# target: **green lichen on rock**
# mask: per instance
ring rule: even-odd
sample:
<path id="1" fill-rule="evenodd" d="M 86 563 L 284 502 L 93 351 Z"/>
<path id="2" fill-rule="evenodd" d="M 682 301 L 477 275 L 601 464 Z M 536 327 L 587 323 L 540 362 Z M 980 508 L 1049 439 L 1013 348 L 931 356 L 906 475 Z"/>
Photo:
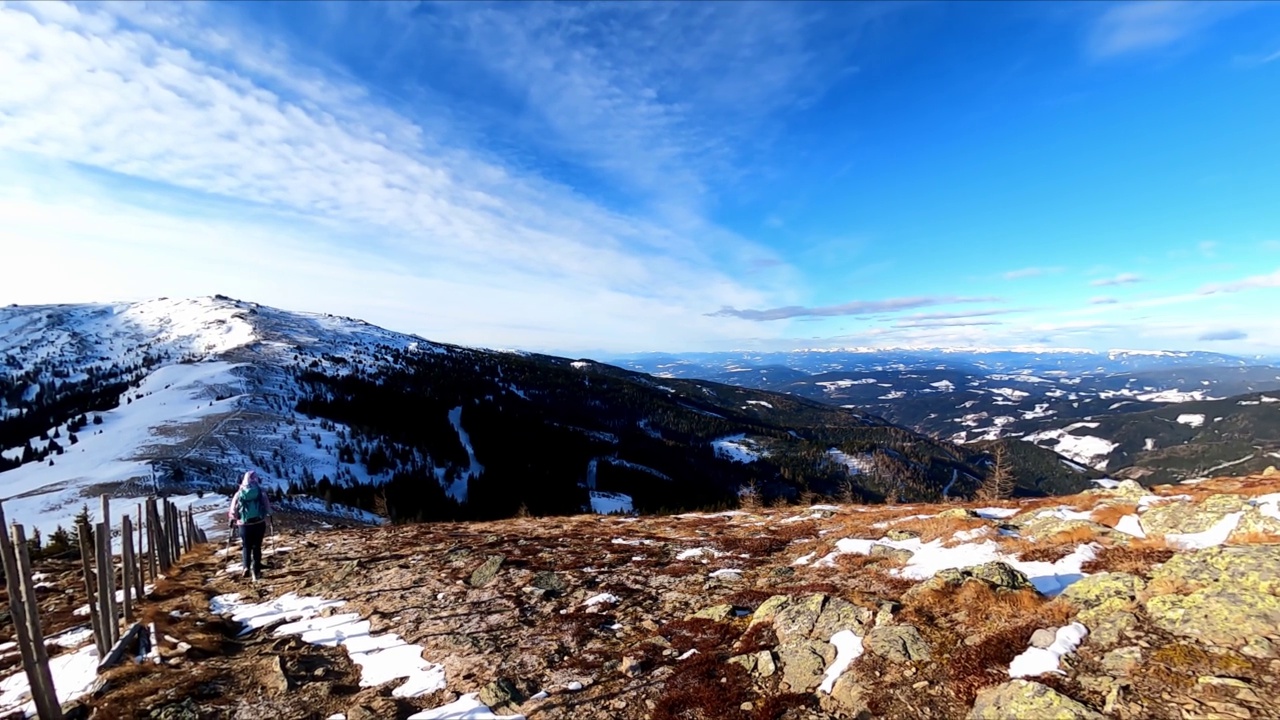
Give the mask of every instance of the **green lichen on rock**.
<path id="1" fill-rule="evenodd" d="M 958 587 L 966 582 L 975 581 L 982 582 L 998 591 L 1012 591 L 1034 587 L 1025 574 L 1003 562 L 995 561 L 971 567 L 956 569 L 945 569 L 938 572 L 931 578 L 911 588 L 904 594 L 903 599 L 907 600 L 924 592 L 932 590 L 942 590 Z"/>
<path id="2" fill-rule="evenodd" d="M 911 625 L 889 625 L 872 629 L 867 636 L 865 642 L 867 649 L 874 654 L 899 663 L 930 660 L 931 656 L 929 646 L 916 628 Z"/>
<path id="3" fill-rule="evenodd" d="M 968 716 L 968 720 L 1024 720 L 1032 717 L 1038 720 L 1106 720 L 1105 716 L 1090 709 L 1086 706 L 1042 684 L 1023 680 L 1015 680 L 985 690 L 978 695 L 974 705 Z"/>
<path id="4" fill-rule="evenodd" d="M 753 614 L 749 626 L 753 626 L 763 622 L 772 622 L 777 614 L 792 601 L 792 597 L 787 595 L 773 595 L 768 598 L 758 606 L 757 610 Z"/>
<path id="5" fill-rule="evenodd" d="M 1235 547 L 1216 547 L 1173 557 L 1153 574 L 1152 584 L 1167 578 L 1167 585 L 1193 588 L 1189 595 L 1168 594 L 1151 597 L 1145 603 L 1147 613 L 1154 625 L 1171 633 L 1196 639 L 1206 644 L 1239 649 L 1249 646 L 1257 637 L 1280 637 L 1280 545 L 1254 545 Z"/>
<path id="6" fill-rule="evenodd" d="M 1228 542 L 1238 542 L 1253 534 L 1259 534 L 1275 536 L 1280 536 L 1280 519 L 1275 518 L 1264 514 L 1255 507 L 1251 507 L 1241 517 L 1235 529 L 1228 538 Z"/>
<path id="7" fill-rule="evenodd" d="M 691 619 L 705 619 L 719 622 L 727 619 L 734 613 L 734 606 L 729 604 L 720 604 L 706 608 L 695 613 L 690 616 Z"/>
<path id="8" fill-rule="evenodd" d="M 901 541 L 918 538 L 920 533 L 914 531 L 903 529 L 894 529 L 889 531 L 884 535 L 888 540 L 895 541 Z"/>
<path id="9" fill-rule="evenodd" d="M 938 513 L 937 518 L 943 518 L 971 519 L 980 517 L 975 512 L 966 508 L 959 507 L 946 510 Z"/>
<path id="10" fill-rule="evenodd" d="M 1119 598 L 1130 600 L 1136 597 L 1145 587 L 1145 582 L 1140 578 L 1132 574 L 1119 572 L 1103 572 L 1086 577 L 1072 584 L 1062 593 L 1062 597 L 1070 601 L 1076 606 L 1087 609 L 1095 608 L 1110 599 Z"/>
<path id="11" fill-rule="evenodd" d="M 1161 535 L 1177 533 L 1197 533 L 1209 530 L 1230 514 L 1247 510 L 1250 506 L 1242 496 L 1227 494 L 1213 495 L 1198 503 L 1184 502 L 1169 502 L 1153 506 L 1142 515 L 1141 520 L 1144 530 L 1150 535 Z"/>

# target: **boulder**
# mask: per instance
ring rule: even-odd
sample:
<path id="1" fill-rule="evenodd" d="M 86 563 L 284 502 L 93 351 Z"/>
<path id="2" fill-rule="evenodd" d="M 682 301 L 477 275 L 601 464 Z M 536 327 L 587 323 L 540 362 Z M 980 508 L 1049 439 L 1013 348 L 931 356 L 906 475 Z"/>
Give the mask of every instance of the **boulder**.
<path id="1" fill-rule="evenodd" d="M 1240 542 L 1246 539 L 1249 535 L 1258 534 L 1274 536 L 1280 535 L 1280 519 L 1264 514 L 1256 507 L 1251 507 L 1241 517 L 1236 527 L 1228 538 L 1228 542 Z"/>
<path id="2" fill-rule="evenodd" d="M 1079 519 L 1065 519 L 1052 515 L 1045 515 L 1041 517 L 1032 517 L 1021 524 L 1019 532 L 1024 537 L 1030 539 L 1045 539 L 1061 533 L 1088 530 L 1093 536 L 1108 537 L 1116 534 L 1112 529 L 1104 525 L 1089 520 Z"/>
<path id="3" fill-rule="evenodd" d="M 1084 705 L 1042 684 L 1018 679 L 990 688 L 979 693 L 968 716 L 968 720 L 1024 720 L 1028 718 L 1047 720 L 1106 720 L 1105 716 L 1090 709 Z"/>
<path id="4" fill-rule="evenodd" d="M 874 556 L 882 556 L 889 557 L 900 563 L 905 564 L 913 557 L 914 553 L 910 550 L 895 548 L 886 545 L 876 544 L 871 546 L 869 555 Z"/>
<path id="5" fill-rule="evenodd" d="M 779 643 L 776 649 L 778 663 L 783 674 L 782 681 L 788 684 L 794 693 L 808 691 L 820 683 L 824 669 L 835 657 L 835 650 L 829 641 L 838 632 L 848 630 L 861 637 L 874 621 L 874 612 L 841 599 L 822 594 L 812 594 L 803 597 L 774 600 L 779 596 L 771 597 L 762 604 L 753 617 L 753 623 L 771 618 Z"/>
<path id="6" fill-rule="evenodd" d="M 503 713 L 516 711 L 526 698 L 511 680 L 504 678 L 500 678 L 490 683 L 479 691 L 479 700 L 491 708 L 494 712 Z"/>
<path id="7" fill-rule="evenodd" d="M 772 622 L 779 611 L 789 604 L 792 598 L 787 595 L 775 595 L 768 598 L 758 606 L 757 610 L 753 614 L 749 626 L 753 626 L 762 622 Z"/>
<path id="8" fill-rule="evenodd" d="M 1089 609 L 1097 607 L 1106 601 L 1115 598 L 1133 600 L 1145 586 L 1145 582 L 1137 576 L 1128 573 L 1114 572 L 1105 572 L 1088 576 L 1068 586 L 1061 596 L 1080 608 Z"/>
<path id="9" fill-rule="evenodd" d="M 476 569 L 471 575 L 469 581 L 470 585 L 477 588 L 486 586 L 495 579 L 501 566 L 505 559 L 503 555 L 494 555 L 487 558 L 485 562 Z"/>
<path id="10" fill-rule="evenodd" d="M 919 537 L 919 533 L 914 531 L 903 529 L 891 529 L 884 535 L 888 540 L 899 541 L 914 539 Z"/>
<path id="11" fill-rule="evenodd" d="M 691 615 L 689 619 L 705 619 L 719 622 L 727 619 L 734 613 L 734 606 L 730 604 L 720 604 L 703 609 Z"/>
<path id="12" fill-rule="evenodd" d="M 1271 477 L 1276 475 L 1280 473 L 1275 466 L 1269 466 L 1262 471 L 1262 477 Z"/>
<path id="13" fill-rule="evenodd" d="M 985 583 L 998 591 L 1009 591 L 1034 587 L 1024 574 L 1003 562 L 995 561 L 972 567 L 959 569 L 945 569 L 938 572 L 930 579 L 919 584 L 908 590 L 904 596 L 905 600 L 926 590 L 942 590 L 959 586 L 968 581 L 979 581 Z"/>
<path id="14" fill-rule="evenodd" d="M 555 573 L 550 571 L 541 571 L 535 574 L 531 585 L 553 596 L 563 595 L 567 590 L 567 585 L 565 581 Z"/>
<path id="15" fill-rule="evenodd" d="M 753 675 L 764 678 L 770 677 L 776 672 L 777 668 L 772 652 L 765 650 L 761 651 L 732 657 L 729 662 L 739 665 Z"/>
<path id="16" fill-rule="evenodd" d="M 937 516 L 939 518 L 974 519 L 979 517 L 976 512 L 966 508 L 958 507 L 939 512 Z"/>
<path id="17" fill-rule="evenodd" d="M 1230 514 L 1247 510 L 1250 506 L 1244 497 L 1230 494 L 1216 494 L 1198 503 L 1173 501 L 1153 506 L 1143 514 L 1141 520 L 1143 528 L 1148 535 L 1160 535 L 1176 533 L 1199 533 L 1212 528 Z"/>
<path id="18" fill-rule="evenodd" d="M 839 677 L 833 685 L 831 693 L 820 697 L 820 704 L 823 709 L 835 716 L 854 718 L 858 720 L 870 720 L 872 715 L 866 701 L 867 690 L 856 681 L 855 672 L 846 672 Z"/>
<path id="19" fill-rule="evenodd" d="M 1035 631 L 1032 635 L 1029 643 L 1033 647 L 1042 649 L 1050 647 L 1056 640 L 1056 633 L 1054 629 L 1042 628 Z"/>
<path id="20" fill-rule="evenodd" d="M 1130 646 L 1117 649 L 1107 653 L 1102 659 L 1102 665 L 1110 675 L 1121 677 L 1126 676 L 1141 665 L 1143 652 L 1141 647 Z"/>
<path id="21" fill-rule="evenodd" d="M 911 625 L 890 625 L 872 628 L 867 635 L 865 641 L 866 648 L 872 653 L 891 661 L 900 663 L 929 660 L 931 656 L 929 646 L 916 628 Z"/>
<path id="22" fill-rule="evenodd" d="M 825 669 L 835 658 L 835 651 L 829 642 L 806 639 L 794 638 L 779 645 L 776 649 L 779 662 L 782 667 L 782 682 L 787 684 L 792 692 L 803 692 L 812 691 L 821 683 Z"/>
<path id="23" fill-rule="evenodd" d="M 1147 599 L 1145 607 L 1153 625 L 1174 634 L 1193 638 L 1209 645 L 1241 649 L 1251 644 L 1254 651 L 1261 649 L 1256 638 L 1280 639 L 1280 545 L 1252 545 L 1232 547 L 1216 547 L 1175 556 L 1153 573 L 1152 583 L 1190 589 L 1190 593 L 1158 595 Z"/>

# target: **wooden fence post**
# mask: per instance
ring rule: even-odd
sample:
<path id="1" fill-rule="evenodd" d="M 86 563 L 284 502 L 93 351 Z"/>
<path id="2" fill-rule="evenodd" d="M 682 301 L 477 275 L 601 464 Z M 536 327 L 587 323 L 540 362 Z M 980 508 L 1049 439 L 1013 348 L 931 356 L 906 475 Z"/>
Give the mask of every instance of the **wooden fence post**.
<path id="1" fill-rule="evenodd" d="M 50 718 L 58 720 L 62 717 L 55 690 L 48 668 L 46 655 L 42 669 L 36 650 L 36 642 L 43 652 L 43 638 L 39 634 L 38 605 L 28 602 L 24 592 L 24 584 L 30 592 L 30 598 L 34 600 L 33 586 L 31 586 L 29 561 L 25 570 L 20 564 L 21 556 L 7 534 L 0 532 L 0 560 L 4 567 L 10 610 L 24 668 L 38 716 L 43 720 Z M 2 507 L 0 507 L 0 530 L 6 523 Z M 15 536 L 22 536 L 19 527 L 15 525 Z M 33 621 L 37 637 L 32 636 Z"/>
<path id="2" fill-rule="evenodd" d="M 118 615 L 116 609 L 114 574 L 111 549 L 110 527 L 103 523 L 98 523 L 95 534 L 97 559 L 97 571 L 100 611 L 103 624 L 104 636 L 108 650 L 116 642 L 118 630 Z"/>
<path id="3" fill-rule="evenodd" d="M 151 533 L 149 542 L 153 557 L 153 582 L 158 574 L 167 573 L 170 567 L 170 562 L 168 548 L 168 542 L 160 516 L 157 498 L 148 498 L 148 511 L 149 525 Z"/>
<path id="4" fill-rule="evenodd" d="M 135 588 L 134 573 L 133 533 L 129 514 L 124 514 L 122 518 L 121 582 L 123 594 L 123 604 L 124 622 L 127 626 L 133 622 L 133 600 Z"/>
<path id="5" fill-rule="evenodd" d="M 138 570 L 136 575 L 137 581 L 137 593 L 140 600 L 144 594 L 146 577 L 150 577 L 146 574 L 147 566 L 147 558 L 146 551 L 144 547 L 145 537 L 145 517 L 143 513 L 143 505 L 141 502 L 137 504 L 137 519 L 138 527 L 137 550 L 138 554 L 137 558 Z"/>
<path id="6" fill-rule="evenodd" d="M 39 617 L 39 605 L 32 577 L 28 547 L 23 526 L 15 524 L 11 528 L 13 545 L 16 552 L 22 601 L 26 606 L 25 619 L 28 629 L 28 635 L 34 651 L 35 667 L 37 678 L 29 678 L 33 692 L 33 698 L 36 698 L 37 712 L 40 718 L 62 719 L 61 707 L 57 697 L 55 685 L 49 667 L 49 660 Z M 40 695 L 35 694 L 38 687 Z"/>
<path id="7" fill-rule="evenodd" d="M 172 538 L 173 550 L 173 556 L 175 561 L 181 558 L 185 554 L 182 546 L 180 530 L 180 525 L 178 521 L 178 512 L 175 504 L 171 502 L 167 503 L 169 520 L 169 525 Z"/>
<path id="8" fill-rule="evenodd" d="M 99 652 L 99 657 L 103 657 L 109 648 L 105 642 L 105 636 L 98 598 L 98 591 L 93 568 L 93 559 L 94 555 L 91 526 L 86 522 L 80 522 L 77 527 L 77 531 L 82 562 L 82 570 L 93 632 L 96 646 Z"/>

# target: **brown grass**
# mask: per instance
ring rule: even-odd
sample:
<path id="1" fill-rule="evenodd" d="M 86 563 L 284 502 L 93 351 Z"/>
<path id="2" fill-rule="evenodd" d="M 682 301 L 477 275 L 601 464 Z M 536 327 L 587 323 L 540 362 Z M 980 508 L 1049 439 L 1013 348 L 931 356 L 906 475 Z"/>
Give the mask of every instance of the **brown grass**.
<path id="1" fill-rule="evenodd" d="M 1240 545 L 1273 544 L 1280 544 L 1280 533 L 1271 533 L 1256 531 L 1234 535 L 1229 540 L 1229 544 Z"/>
<path id="2" fill-rule="evenodd" d="M 903 612 L 923 624 L 938 622 L 954 626 L 965 635 L 986 634 L 1008 627 L 1030 624 L 1045 627 L 1065 624 L 1076 611 L 1069 603 L 1055 599 L 1048 599 L 1031 589 L 1012 591 L 997 591 L 983 582 L 966 582 L 958 588 L 926 590 L 911 597 Z"/>
<path id="3" fill-rule="evenodd" d="M 649 716 L 653 720 L 743 720 L 748 717 L 739 707 L 749 698 L 748 690 L 750 682 L 745 669 L 735 664 L 725 663 L 714 655 L 700 653 L 675 665 L 676 671 L 667 681 L 663 693 L 656 701 Z"/>
<path id="4" fill-rule="evenodd" d="M 856 572 L 872 567 L 882 570 L 902 567 L 904 563 L 900 560 L 888 555 L 862 555 L 854 553 L 839 555 L 835 560 L 836 567 L 843 572 Z"/>
<path id="5" fill-rule="evenodd" d="M 978 518 L 931 517 L 933 518 L 910 520 L 898 523 L 883 529 L 882 533 L 891 530 L 904 530 L 916 532 L 922 542 L 928 542 L 939 539 L 950 540 L 958 532 L 969 531 L 984 527 L 990 527 L 989 521 Z"/>
<path id="6" fill-rule="evenodd" d="M 1117 504 L 1108 505 L 1096 508 L 1091 515 L 1091 519 L 1095 522 L 1108 527 L 1113 528 L 1119 523 L 1121 519 L 1129 515 L 1133 515 L 1137 513 L 1137 505 L 1133 503 L 1121 503 Z"/>
<path id="7" fill-rule="evenodd" d="M 1001 537 L 998 541 L 1006 551 L 1016 555 L 1023 561 L 1042 561 L 1055 562 L 1073 552 L 1078 546 L 1098 539 L 1096 532 L 1088 527 L 1077 527 L 1037 540 L 1019 537 Z"/>
<path id="8" fill-rule="evenodd" d="M 1112 545 L 1103 546 L 1098 552 L 1095 558 L 1084 563 L 1082 567 L 1083 571 L 1088 573 L 1107 572 L 1121 572 L 1146 577 L 1155 566 L 1165 562 L 1174 555 L 1175 551 L 1169 548 L 1152 545 L 1143 546 L 1132 543 L 1126 546 Z"/>
<path id="9" fill-rule="evenodd" d="M 790 543 L 797 540 L 814 538 L 818 537 L 818 528 L 817 524 L 811 521 L 788 523 L 780 526 L 773 530 L 774 536 L 780 540 Z"/>
<path id="10" fill-rule="evenodd" d="M 1163 575 L 1150 581 L 1140 596 L 1144 600 L 1148 598 L 1165 595 L 1188 595 L 1198 590 L 1200 586 L 1180 577 L 1168 575 Z"/>

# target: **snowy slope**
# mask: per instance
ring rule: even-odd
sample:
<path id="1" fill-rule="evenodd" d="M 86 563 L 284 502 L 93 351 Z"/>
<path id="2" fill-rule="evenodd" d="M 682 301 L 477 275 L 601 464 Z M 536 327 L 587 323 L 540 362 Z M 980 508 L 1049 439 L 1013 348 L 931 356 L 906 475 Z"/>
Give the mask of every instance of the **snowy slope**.
<path id="1" fill-rule="evenodd" d="M 17 417 L 56 388 L 86 387 L 97 373 L 136 366 L 138 382 L 124 390 L 113 409 L 89 413 L 101 421 L 79 429 L 76 443 L 68 444 L 71 428 L 61 421 L 24 440 L 35 449 L 48 448 L 50 435 L 58 434 L 63 452 L 0 473 L 0 496 L 11 519 L 50 531 L 59 524 L 67 525 L 86 501 L 97 515 L 98 494 L 109 494 L 120 507 L 112 512 L 129 512 L 137 500 L 154 492 L 226 491 L 246 468 L 254 468 L 270 482 L 284 484 L 287 475 L 304 470 L 312 476 L 376 482 L 357 464 L 338 463 L 335 450 L 346 428 L 310 420 L 295 413 L 290 368 L 322 365 L 328 368 L 379 366 L 381 348 L 414 349 L 424 352 L 449 352 L 445 347 L 346 318 L 283 311 L 219 296 L 191 299 L 91 305 L 0 308 L 0 376 L 13 391 L 0 394 L 0 418 Z M 11 439 L 0 452 L 9 462 L 22 458 L 23 441 Z M 183 467 L 182 477 L 173 477 L 172 467 Z M 214 505 L 212 496 L 199 504 Z"/>

